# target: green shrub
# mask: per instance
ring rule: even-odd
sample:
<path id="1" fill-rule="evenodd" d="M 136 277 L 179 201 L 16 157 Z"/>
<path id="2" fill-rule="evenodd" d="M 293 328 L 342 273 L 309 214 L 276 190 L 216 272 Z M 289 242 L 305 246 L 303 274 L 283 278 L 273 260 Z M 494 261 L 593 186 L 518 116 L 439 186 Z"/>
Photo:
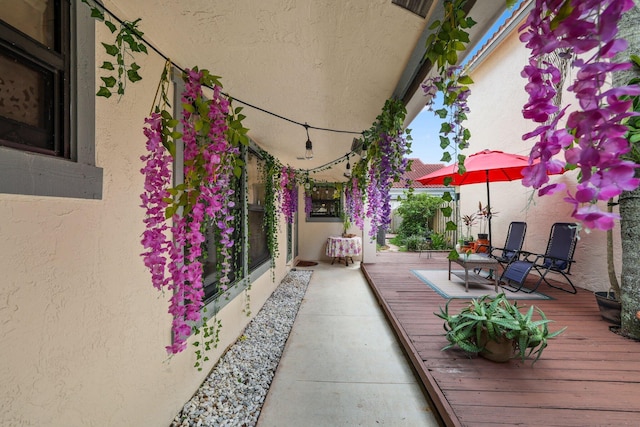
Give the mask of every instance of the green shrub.
<path id="1" fill-rule="evenodd" d="M 407 199 L 403 200 L 397 210 L 397 213 L 402 217 L 402 221 L 398 229 L 398 235 L 405 240 L 409 237 L 415 235 L 426 236 L 428 229 L 428 225 L 429 219 L 433 217 L 436 213 L 438 208 L 443 202 L 441 198 L 432 196 L 425 194 L 409 194 Z"/>
<path id="2" fill-rule="evenodd" d="M 431 249 L 436 250 L 443 250 L 448 248 L 448 241 L 447 243 L 446 237 L 444 233 L 439 233 L 433 232 L 430 237 L 431 239 Z"/>
<path id="3" fill-rule="evenodd" d="M 408 251 L 414 252 L 422 250 L 427 248 L 426 238 L 421 235 L 413 235 L 405 238 L 405 244 Z"/>
<path id="4" fill-rule="evenodd" d="M 394 236 L 394 237 L 389 239 L 389 243 L 390 243 L 396 246 L 404 246 L 405 244 L 405 240 L 407 240 L 403 238 L 398 235 Z"/>

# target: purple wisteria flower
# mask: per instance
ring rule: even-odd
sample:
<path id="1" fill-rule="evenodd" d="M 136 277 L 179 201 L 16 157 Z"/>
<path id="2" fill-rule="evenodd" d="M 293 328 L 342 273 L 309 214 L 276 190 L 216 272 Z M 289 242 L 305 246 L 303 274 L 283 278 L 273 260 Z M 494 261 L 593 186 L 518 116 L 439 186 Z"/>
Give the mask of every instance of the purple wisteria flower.
<path id="1" fill-rule="evenodd" d="M 573 216 L 589 228 L 612 229 L 617 215 L 601 211 L 596 203 L 617 196 L 623 191 L 635 189 L 640 183 L 634 176 L 636 165 L 622 158 L 631 148 L 625 137 L 627 129 L 621 122 L 635 113 L 630 111 L 631 102 L 623 96 L 640 94 L 639 87 L 626 86 L 604 90 L 609 73 L 629 68 L 631 63 L 613 63 L 609 60 L 626 48 L 628 43 L 617 38 L 617 24 L 622 14 L 634 5 L 633 0 L 587 0 L 573 3 L 567 9 L 563 0 L 536 0 L 534 8 L 522 28 L 521 39 L 531 51 L 530 61 L 521 74 L 530 81 L 525 88 L 530 97 L 523 109 L 523 116 L 540 124 L 537 129 L 524 135 L 522 139 L 537 138 L 530 155 L 531 166 L 524 172 L 523 184 L 539 189 L 538 195 L 552 194 L 562 188 L 556 184 L 545 187 L 548 181 L 547 172 L 557 171 L 567 163 L 578 166 L 581 173 L 575 195 L 570 194 L 564 199 L 574 205 Z M 553 103 L 560 72 L 556 66 L 547 62 L 538 65 L 538 57 L 556 50 L 575 53 L 578 57 L 570 64 L 577 69 L 575 81 L 566 89 L 575 94 L 579 107 L 568 115 L 565 128 L 557 128 L 567 108 L 560 110 Z M 564 150 L 564 160 L 553 157 Z"/>
<path id="2" fill-rule="evenodd" d="M 167 205 L 165 198 L 169 197 L 168 189 L 171 182 L 171 173 L 170 166 L 172 158 L 162 144 L 162 119 L 160 113 L 153 113 L 149 118 L 145 119 L 144 133 L 147 138 L 146 148 L 149 154 L 141 156 L 144 166 L 141 171 L 145 178 L 144 190 L 141 196 L 142 206 L 146 211 L 146 217 L 144 221 L 146 228 L 143 234 L 142 244 L 145 250 L 142 254 L 145 266 L 150 269 L 151 273 L 153 286 L 160 290 L 168 283 L 164 276 L 168 250 L 168 241 L 165 233 L 168 228 L 165 219 L 165 209 Z"/>
<path id="3" fill-rule="evenodd" d="M 353 176 L 347 183 L 345 187 L 345 214 L 348 217 L 349 221 L 355 223 L 360 230 L 363 230 L 364 226 L 365 210 L 364 208 L 363 193 L 359 185 L 359 181 Z"/>
<path id="4" fill-rule="evenodd" d="M 410 143 L 400 130 L 396 135 L 390 135 L 386 133 L 381 133 L 378 142 L 378 148 L 380 155 L 370 164 L 367 191 L 368 206 L 366 216 L 371 220 L 371 229 L 369 233 L 371 240 L 375 239 L 379 230 L 387 230 L 391 222 L 390 193 L 393 183 L 401 180 L 408 166 L 408 161 L 406 157 L 410 152 Z"/>
<path id="5" fill-rule="evenodd" d="M 168 311 L 173 316 L 172 329 L 174 335 L 173 344 L 166 347 L 168 352 L 174 354 L 184 350 L 192 329 L 191 324 L 200 320 L 204 294 L 202 262 L 205 226 L 212 225 L 217 228 L 219 237 L 218 246 L 221 256 L 221 288 L 226 289 L 232 269 L 231 261 L 235 218 L 233 214 L 235 191 L 232 184 L 233 172 L 240 150 L 227 140 L 229 109 L 229 100 L 221 94 L 220 87 L 214 85 L 212 98 L 207 101 L 202 90 L 203 80 L 207 75 L 204 71 L 186 70 L 185 75 L 185 89 L 182 95 L 181 103 L 195 107 L 184 109 L 181 120 L 183 130 L 185 182 L 170 193 L 168 187 L 171 180 L 170 164 L 172 159 L 162 144 L 162 115 L 154 114 L 145 122 L 150 126 L 145 129 L 149 154 L 141 158 L 146 162 L 142 171 L 145 175 L 145 191 L 141 196 L 147 215 L 145 222 L 147 226 L 142 243 L 147 250 L 144 254 L 145 264 L 151 269 L 153 285 L 158 288 L 165 286 L 172 292 Z M 182 214 L 173 214 L 171 229 L 173 240 L 166 239 L 165 233 L 169 228 L 165 219 L 170 194 L 174 194 L 176 203 L 181 199 Z M 196 122 L 208 125 L 196 127 Z M 205 134 L 199 129 L 206 129 Z"/>
<path id="6" fill-rule="evenodd" d="M 295 213 L 297 212 L 298 190 L 295 173 L 295 169 L 288 167 L 283 167 L 281 171 L 281 209 L 288 224 L 293 224 Z"/>

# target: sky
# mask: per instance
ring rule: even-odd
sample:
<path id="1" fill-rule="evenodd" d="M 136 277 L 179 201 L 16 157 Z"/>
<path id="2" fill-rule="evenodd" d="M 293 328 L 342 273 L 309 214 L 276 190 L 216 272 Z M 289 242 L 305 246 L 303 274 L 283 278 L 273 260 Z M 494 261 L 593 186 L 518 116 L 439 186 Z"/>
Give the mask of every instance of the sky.
<path id="1" fill-rule="evenodd" d="M 409 157 L 418 158 L 425 164 L 434 163 L 441 163 L 442 151 L 439 145 L 439 132 L 442 120 L 425 107 L 407 127 L 411 129 L 412 143 L 412 153 Z M 513 8 L 506 10 L 475 47 L 466 57 L 471 59 L 475 54 L 505 21 L 519 6 L 522 0 L 519 0 Z M 441 95 L 434 105 L 432 110 L 437 110 L 441 105 Z M 473 93 L 472 85 L 471 89 Z"/>

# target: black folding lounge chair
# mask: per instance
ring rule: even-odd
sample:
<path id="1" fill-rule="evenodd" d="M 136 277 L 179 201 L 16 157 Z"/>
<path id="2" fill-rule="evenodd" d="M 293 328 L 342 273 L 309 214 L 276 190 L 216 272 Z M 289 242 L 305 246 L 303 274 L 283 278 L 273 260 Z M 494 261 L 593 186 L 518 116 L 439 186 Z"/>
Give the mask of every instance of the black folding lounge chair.
<path id="1" fill-rule="evenodd" d="M 486 248 L 488 256 L 496 259 L 505 270 L 507 265 L 519 258 L 519 255 L 522 248 L 526 232 L 527 224 L 524 222 L 510 222 L 504 247 L 491 247 L 484 245 L 480 245 L 479 248 Z"/>
<path id="2" fill-rule="evenodd" d="M 510 290 L 530 293 L 535 291 L 543 280 L 549 286 L 574 294 L 578 292 L 569 277 L 577 240 L 577 225 L 573 223 L 556 223 L 552 225 L 545 254 L 538 254 L 522 251 L 523 259 L 514 261 L 508 264 L 500 279 Z M 560 273 L 567 281 L 570 288 L 554 285 L 547 280 L 546 275 L 550 272 Z M 541 276 L 532 289 L 523 288 L 525 280 L 533 268 Z"/>

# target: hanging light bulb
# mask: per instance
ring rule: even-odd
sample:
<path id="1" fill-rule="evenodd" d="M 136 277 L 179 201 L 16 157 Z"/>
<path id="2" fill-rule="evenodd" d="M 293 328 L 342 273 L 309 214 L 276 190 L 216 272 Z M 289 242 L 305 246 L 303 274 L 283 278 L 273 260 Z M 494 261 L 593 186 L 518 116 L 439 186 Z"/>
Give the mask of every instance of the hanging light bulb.
<path id="1" fill-rule="evenodd" d="M 304 126 L 306 131 L 307 136 L 307 140 L 305 146 L 305 159 L 309 159 L 313 158 L 313 148 L 311 140 L 310 140 L 308 131 L 309 125 L 305 122 Z"/>
<path id="2" fill-rule="evenodd" d="M 304 188 L 307 190 L 311 189 L 310 188 L 310 183 L 308 173 L 307 173 L 304 185 Z"/>
<path id="3" fill-rule="evenodd" d="M 347 154 L 346 159 L 347 157 L 346 171 L 344 175 L 348 178 L 351 176 L 351 167 L 349 159 L 349 154 Z"/>
<path id="4" fill-rule="evenodd" d="M 366 142 L 363 142 L 362 150 L 361 153 L 361 157 L 362 159 L 366 159 L 367 157 L 367 147 L 368 149 Z"/>

